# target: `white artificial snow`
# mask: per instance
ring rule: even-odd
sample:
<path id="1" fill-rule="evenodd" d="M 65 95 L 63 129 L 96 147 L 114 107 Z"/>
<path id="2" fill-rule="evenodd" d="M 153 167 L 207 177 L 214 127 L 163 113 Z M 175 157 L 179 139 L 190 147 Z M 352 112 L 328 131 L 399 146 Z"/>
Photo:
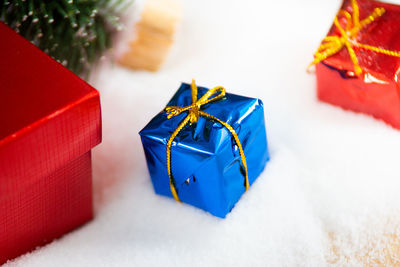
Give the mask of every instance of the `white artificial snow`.
<path id="1" fill-rule="evenodd" d="M 264 266 L 361 266 L 366 264 L 360 256 L 368 253 L 379 260 L 385 259 L 382 248 L 388 247 L 390 235 L 400 235 L 400 132 L 382 122 L 365 115 L 352 113 L 317 101 L 315 94 L 315 76 L 306 73 L 305 68 L 312 59 L 312 55 L 329 28 L 341 2 L 314 0 L 299 1 L 185 0 L 183 21 L 174 50 L 162 70 L 157 73 L 135 72 L 111 64 L 103 67 L 92 80 L 101 93 L 103 120 L 103 143 L 94 150 L 94 195 L 96 211 L 95 220 L 47 246 L 12 261 L 8 266 Z M 229 92 L 261 98 L 264 102 L 271 159 L 264 172 L 224 221 L 188 205 L 181 205 L 170 199 L 155 195 L 150 181 L 138 132 L 150 119 L 162 109 L 182 81 L 189 82 L 195 77 L 198 84 L 209 87 L 224 85 Z"/>

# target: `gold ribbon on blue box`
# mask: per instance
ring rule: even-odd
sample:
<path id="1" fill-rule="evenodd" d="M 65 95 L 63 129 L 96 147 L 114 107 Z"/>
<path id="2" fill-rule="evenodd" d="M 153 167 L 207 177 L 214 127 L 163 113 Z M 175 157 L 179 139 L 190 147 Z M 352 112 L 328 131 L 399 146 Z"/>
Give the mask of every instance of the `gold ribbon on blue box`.
<path id="1" fill-rule="evenodd" d="M 197 87 L 193 81 L 191 85 L 183 83 L 164 110 L 151 120 L 140 133 L 150 174 L 156 194 L 169 196 L 207 211 L 216 216 L 224 218 L 229 213 L 241 196 L 260 174 L 269 158 L 264 119 L 263 105 L 261 100 L 226 93 L 224 88 L 219 86 L 209 90 L 205 88 Z"/>

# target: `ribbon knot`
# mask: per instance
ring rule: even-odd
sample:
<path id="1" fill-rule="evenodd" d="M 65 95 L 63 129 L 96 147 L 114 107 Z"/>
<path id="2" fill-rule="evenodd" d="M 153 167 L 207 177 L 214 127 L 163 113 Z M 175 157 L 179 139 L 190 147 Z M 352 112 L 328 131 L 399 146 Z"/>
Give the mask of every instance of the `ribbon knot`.
<path id="1" fill-rule="evenodd" d="M 195 123 L 198 121 L 200 113 L 200 108 L 204 105 L 222 99 L 225 95 L 226 92 L 224 88 L 220 86 L 215 88 L 211 89 L 198 100 L 197 99 L 198 88 L 197 87 L 194 80 L 192 80 L 191 88 L 192 98 L 192 104 L 188 106 L 183 107 L 175 106 L 169 106 L 165 108 L 167 114 L 167 118 L 169 119 L 180 114 L 185 111 L 189 111 L 190 123 Z M 212 97 L 214 95 L 219 92 L 219 95 Z"/>
<path id="2" fill-rule="evenodd" d="M 351 0 L 352 4 L 352 14 L 351 14 L 345 10 L 340 10 L 334 20 L 335 25 L 340 32 L 340 36 L 328 36 L 324 38 L 314 55 L 314 61 L 310 63 L 307 69 L 316 64 L 337 53 L 345 47 L 347 48 L 354 67 L 354 71 L 357 76 L 361 75 L 362 71 L 363 71 L 358 62 L 356 54 L 353 47 L 356 47 L 391 56 L 400 57 L 400 53 L 398 52 L 380 48 L 357 42 L 356 40 L 360 31 L 380 17 L 386 12 L 384 8 L 380 7 L 374 9 L 373 12 L 364 19 L 360 21 L 359 14 L 359 8 L 356 0 Z M 339 16 L 341 15 L 345 16 L 345 25 L 343 28 L 339 21 Z"/>
<path id="3" fill-rule="evenodd" d="M 186 107 L 170 106 L 165 108 L 165 110 L 167 114 L 167 118 L 169 119 L 180 114 L 185 111 L 189 111 L 188 117 L 189 115 L 190 119 L 190 123 L 195 123 L 198 121 L 199 117 L 199 111 L 201 106 L 198 104 L 193 104 L 191 105 Z"/>
<path id="4" fill-rule="evenodd" d="M 225 97 L 226 91 L 224 87 L 220 86 L 210 89 L 199 99 L 197 99 L 198 89 L 194 80 L 192 80 L 191 87 L 192 104 L 184 107 L 174 106 L 169 106 L 165 108 L 167 115 L 167 119 L 169 119 L 187 111 L 188 115 L 183 119 L 171 135 L 167 142 L 166 156 L 167 162 L 167 169 L 170 182 L 171 193 L 176 201 L 180 202 L 172 172 L 171 163 L 171 152 L 172 142 L 182 129 L 189 123 L 196 123 L 201 115 L 202 116 L 208 119 L 214 120 L 220 123 L 231 133 L 234 138 L 239 150 L 239 152 L 245 173 L 245 180 L 244 184 L 246 192 L 249 187 L 246 158 L 245 157 L 243 149 L 238 136 L 236 132 L 231 125 L 201 110 L 202 106 L 222 99 Z"/>

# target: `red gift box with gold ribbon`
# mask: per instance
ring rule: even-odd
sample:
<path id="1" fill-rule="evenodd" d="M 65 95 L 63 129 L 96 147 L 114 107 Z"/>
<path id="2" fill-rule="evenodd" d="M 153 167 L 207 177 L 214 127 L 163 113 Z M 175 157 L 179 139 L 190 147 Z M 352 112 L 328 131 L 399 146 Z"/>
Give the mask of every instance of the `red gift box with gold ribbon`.
<path id="1" fill-rule="evenodd" d="M 0 264 L 38 246 L 43 245 L 93 218 L 92 195 L 91 149 L 101 142 L 101 119 L 99 94 L 96 90 L 6 26 L 0 22 L 0 231 Z"/>
<path id="2" fill-rule="evenodd" d="M 342 5 L 328 34 L 322 42 L 314 56 L 314 61 L 309 65 L 316 65 L 317 85 L 317 93 L 320 100 L 351 110 L 368 114 L 383 120 L 396 128 L 400 128 L 400 83 L 398 76 L 400 69 L 400 6 L 369 0 L 344 0 Z"/>

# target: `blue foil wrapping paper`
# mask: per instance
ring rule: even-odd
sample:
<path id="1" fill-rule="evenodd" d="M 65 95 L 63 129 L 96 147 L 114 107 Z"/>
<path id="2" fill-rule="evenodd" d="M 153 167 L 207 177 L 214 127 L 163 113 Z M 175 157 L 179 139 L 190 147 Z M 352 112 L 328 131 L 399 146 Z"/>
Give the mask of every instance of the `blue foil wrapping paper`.
<path id="1" fill-rule="evenodd" d="M 238 148 L 231 133 L 221 124 L 212 120 L 200 117 L 198 122 L 184 127 L 173 141 L 171 149 L 171 166 L 177 192 L 181 201 L 205 210 L 216 216 L 223 218 L 229 213 L 245 191 L 245 177 Z M 263 170 L 269 158 L 265 127 L 263 105 L 262 100 L 226 93 L 225 99 L 202 106 L 202 110 L 231 125 L 237 133 L 243 148 L 247 163 L 249 183 L 251 185 Z M 172 197 L 167 169 L 166 152 L 166 145 L 169 138 L 182 120 L 187 116 L 185 112 L 167 120 L 166 112 L 162 111 L 151 120 L 140 132 L 142 142 L 151 179 L 156 193 L 165 196 Z M 183 83 L 167 106 L 187 106 L 192 104 L 191 89 L 190 85 Z M 198 98 L 205 94 L 209 89 L 202 87 L 198 87 Z"/>

